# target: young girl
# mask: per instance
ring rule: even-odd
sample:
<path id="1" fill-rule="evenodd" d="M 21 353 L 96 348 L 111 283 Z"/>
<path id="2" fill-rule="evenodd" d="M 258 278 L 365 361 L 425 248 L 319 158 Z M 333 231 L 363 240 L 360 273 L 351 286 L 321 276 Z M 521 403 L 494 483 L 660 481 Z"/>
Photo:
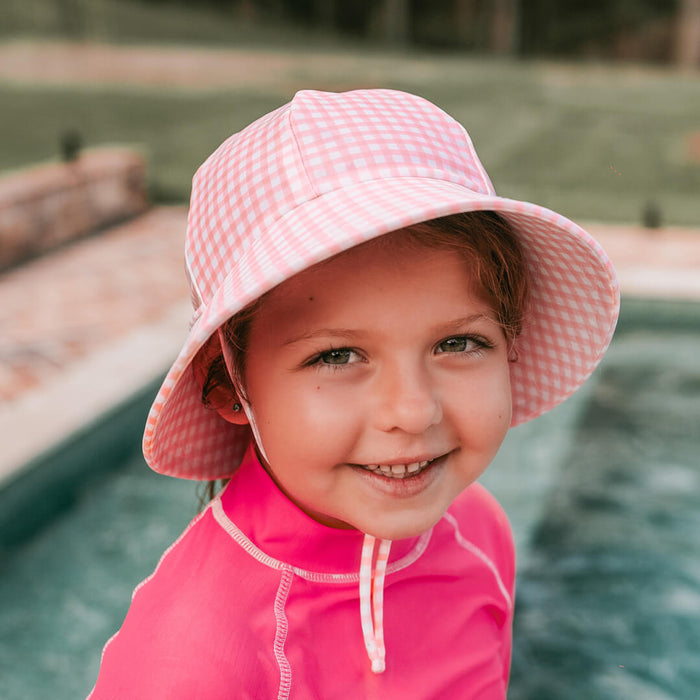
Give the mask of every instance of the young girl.
<path id="1" fill-rule="evenodd" d="M 144 439 L 145 458 L 155 471 L 181 478 L 229 481 L 162 558 L 154 574 L 137 588 L 123 627 L 106 645 L 93 699 L 296 698 L 505 698 L 509 672 L 514 583 L 514 555 L 509 522 L 497 503 L 476 481 L 493 459 L 509 427 L 540 415 L 572 394 L 595 368 L 611 338 L 618 310 L 618 291 L 611 265 L 598 245 L 571 221 L 535 205 L 497 197 L 463 127 L 425 99 L 392 90 L 362 90 L 339 94 L 305 91 L 223 143 L 199 170 L 194 180 L 186 246 L 186 262 L 196 311 L 188 339 L 152 407 Z"/>

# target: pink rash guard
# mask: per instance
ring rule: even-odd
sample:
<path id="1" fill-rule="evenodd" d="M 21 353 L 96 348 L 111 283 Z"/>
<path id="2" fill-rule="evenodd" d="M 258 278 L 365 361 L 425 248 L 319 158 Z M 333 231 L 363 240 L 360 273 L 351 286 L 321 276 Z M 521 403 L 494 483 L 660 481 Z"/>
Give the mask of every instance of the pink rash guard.
<path id="1" fill-rule="evenodd" d="M 509 522 L 494 498 L 478 483 L 464 490 L 433 529 L 420 537 L 391 543 L 380 602 L 386 663 L 383 673 L 373 672 L 365 646 L 360 611 L 359 573 L 365 536 L 356 530 L 336 530 L 313 521 L 280 492 L 250 449 L 228 486 L 166 551 L 153 574 L 137 587 L 121 630 L 105 645 L 99 677 L 89 700 L 193 700 L 290 698 L 295 699 L 422 699 L 455 698 L 494 700 L 505 698 L 510 664 L 514 574 L 514 552 Z"/>

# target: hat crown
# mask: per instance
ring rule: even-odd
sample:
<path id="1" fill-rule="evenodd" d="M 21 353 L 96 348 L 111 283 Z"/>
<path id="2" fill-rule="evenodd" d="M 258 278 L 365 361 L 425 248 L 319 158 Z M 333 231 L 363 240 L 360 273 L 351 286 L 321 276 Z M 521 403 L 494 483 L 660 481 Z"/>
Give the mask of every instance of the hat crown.
<path id="1" fill-rule="evenodd" d="M 355 183 L 378 179 L 404 177 L 423 177 L 450 181 L 482 194 L 493 194 L 493 189 L 464 129 L 459 123 L 439 108 L 422 98 L 393 90 L 359 90 L 341 94 L 306 91 L 297 94 L 291 104 L 290 119 L 305 169 L 312 186 L 318 195 Z"/>
<path id="2" fill-rule="evenodd" d="M 272 223 L 308 200 L 360 182 L 406 177 L 429 178 L 451 182 L 483 195 L 493 194 L 494 190 L 464 128 L 445 112 L 423 98 L 397 91 L 373 89 L 334 93 L 304 90 L 297 93 L 292 101 L 258 120 L 225 141 L 201 166 L 194 177 L 185 253 L 195 306 L 209 302 L 218 288 L 256 238 L 257 232 L 269 229 Z"/>

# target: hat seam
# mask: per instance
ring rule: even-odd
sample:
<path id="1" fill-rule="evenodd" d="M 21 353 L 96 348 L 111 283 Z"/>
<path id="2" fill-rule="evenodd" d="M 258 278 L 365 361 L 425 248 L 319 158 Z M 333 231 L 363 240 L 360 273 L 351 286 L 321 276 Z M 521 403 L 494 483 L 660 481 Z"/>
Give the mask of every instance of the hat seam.
<path id="1" fill-rule="evenodd" d="M 292 100 L 288 113 L 288 119 L 290 130 L 294 144 L 299 160 L 302 169 L 306 178 L 309 187 L 313 194 L 312 200 L 321 194 L 313 184 L 310 176 L 302 153 L 301 148 L 294 124 L 294 116 L 293 112 L 294 108 L 294 103 Z"/>
<path id="2" fill-rule="evenodd" d="M 471 139 L 465 127 L 460 123 L 455 120 L 460 128 L 471 155 L 475 163 L 478 164 L 477 170 L 480 178 L 486 190 L 486 193 L 490 195 L 495 195 L 495 189 L 490 181 L 485 174 L 485 170 L 477 155 Z"/>

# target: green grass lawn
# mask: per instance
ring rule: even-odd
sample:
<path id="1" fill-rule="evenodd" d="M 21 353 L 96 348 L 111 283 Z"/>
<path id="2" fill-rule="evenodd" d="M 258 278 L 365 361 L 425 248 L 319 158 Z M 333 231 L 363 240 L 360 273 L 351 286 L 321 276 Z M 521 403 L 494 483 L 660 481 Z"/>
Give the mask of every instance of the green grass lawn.
<path id="1" fill-rule="evenodd" d="M 215 94 L 211 95 L 158 92 L 143 90 L 59 89 L 28 89 L 0 84 L 0 101 L 3 105 L 0 115 L 0 171 L 19 168 L 25 164 L 57 158 L 60 134 L 66 129 L 78 129 L 87 147 L 118 144 L 134 147 L 142 151 L 148 160 L 151 195 L 158 201 L 186 201 L 189 196 L 190 181 L 197 167 L 224 138 L 267 111 L 279 106 L 287 97 L 282 95 Z"/>
<path id="2" fill-rule="evenodd" d="M 651 198 L 662 209 L 664 223 L 700 226 L 700 163 L 690 161 L 688 142 L 691 133 L 700 131 L 700 78 L 655 71 L 569 67 L 543 63 L 519 64 L 472 58 L 430 57 L 420 59 L 432 68 L 412 77 L 374 74 L 368 84 L 407 89 L 432 99 L 465 124 L 500 194 L 539 202 L 577 219 L 628 222 L 639 221 L 644 204 Z M 65 129 L 78 128 L 88 146 L 119 143 L 133 144 L 148 156 L 152 191 L 156 200 L 187 200 L 191 176 L 198 165 L 228 135 L 291 97 L 294 87 L 255 91 L 189 92 L 132 88 L 43 88 L 0 83 L 0 172 L 56 157 L 59 134 Z M 307 86 L 335 87 L 311 74 L 303 77 Z M 342 85 L 363 85 L 363 74 L 346 75 Z"/>

